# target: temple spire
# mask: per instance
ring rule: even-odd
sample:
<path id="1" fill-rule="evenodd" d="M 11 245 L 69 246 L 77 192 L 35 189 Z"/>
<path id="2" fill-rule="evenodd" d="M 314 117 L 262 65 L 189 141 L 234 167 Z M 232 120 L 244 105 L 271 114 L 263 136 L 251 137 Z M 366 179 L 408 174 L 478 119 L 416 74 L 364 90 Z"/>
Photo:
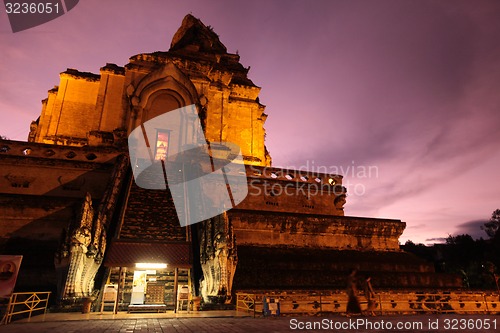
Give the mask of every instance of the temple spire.
<path id="1" fill-rule="evenodd" d="M 199 52 L 223 54 L 227 53 L 227 49 L 220 41 L 218 35 L 214 32 L 210 26 L 205 26 L 201 21 L 190 14 L 187 14 L 184 18 L 180 27 L 175 34 L 171 42 L 170 51 L 175 51 L 179 50 L 196 48 Z"/>

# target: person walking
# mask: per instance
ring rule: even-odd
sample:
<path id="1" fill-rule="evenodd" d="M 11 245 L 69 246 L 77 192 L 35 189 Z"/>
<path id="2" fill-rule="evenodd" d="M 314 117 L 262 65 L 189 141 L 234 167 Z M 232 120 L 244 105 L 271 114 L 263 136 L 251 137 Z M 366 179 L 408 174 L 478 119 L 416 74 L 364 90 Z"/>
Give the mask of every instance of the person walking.
<path id="1" fill-rule="evenodd" d="M 347 280 L 347 290 L 348 300 L 346 308 L 346 316 L 351 317 L 349 316 L 356 315 L 361 315 L 362 311 L 361 310 L 360 304 L 357 293 L 357 285 L 356 287 L 357 279 L 356 275 L 357 271 L 354 269 L 352 269 L 349 274 Z"/>
<path id="2" fill-rule="evenodd" d="M 365 286 L 364 291 L 367 302 L 367 309 L 366 311 L 368 315 L 375 316 L 375 312 L 373 311 L 377 308 L 377 303 L 375 297 L 376 297 L 375 293 L 371 284 L 371 276 L 367 276 L 366 280 L 365 281 Z"/>

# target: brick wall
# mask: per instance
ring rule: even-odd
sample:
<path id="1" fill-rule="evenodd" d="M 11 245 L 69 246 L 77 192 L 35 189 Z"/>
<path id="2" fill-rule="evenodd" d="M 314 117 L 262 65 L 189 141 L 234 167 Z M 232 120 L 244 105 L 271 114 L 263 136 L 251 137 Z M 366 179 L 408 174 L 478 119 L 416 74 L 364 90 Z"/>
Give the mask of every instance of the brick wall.
<path id="1" fill-rule="evenodd" d="M 186 241 L 186 228 L 180 226 L 171 194 L 169 190 L 149 190 L 140 188 L 133 182 L 131 186 L 123 222 L 119 235 L 120 239 L 150 240 L 153 241 Z"/>

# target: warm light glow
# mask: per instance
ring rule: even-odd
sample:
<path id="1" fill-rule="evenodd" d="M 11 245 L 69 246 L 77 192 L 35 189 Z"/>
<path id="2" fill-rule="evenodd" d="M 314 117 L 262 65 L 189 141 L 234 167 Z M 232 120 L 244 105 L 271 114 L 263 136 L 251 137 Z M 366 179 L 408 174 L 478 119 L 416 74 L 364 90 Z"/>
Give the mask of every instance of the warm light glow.
<path id="1" fill-rule="evenodd" d="M 137 263 L 135 264 L 136 268 L 147 269 L 163 269 L 167 268 L 167 264 L 165 263 Z"/>
<path id="2" fill-rule="evenodd" d="M 156 145 L 155 160 L 165 160 L 168 152 L 169 133 L 168 131 L 158 130 L 157 133 L 157 140 Z"/>

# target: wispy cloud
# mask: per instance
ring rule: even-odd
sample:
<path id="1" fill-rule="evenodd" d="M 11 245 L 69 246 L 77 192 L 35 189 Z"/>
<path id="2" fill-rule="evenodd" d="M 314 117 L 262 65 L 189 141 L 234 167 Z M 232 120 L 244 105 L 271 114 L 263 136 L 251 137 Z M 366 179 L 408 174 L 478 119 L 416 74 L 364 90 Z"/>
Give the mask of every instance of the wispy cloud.
<path id="1" fill-rule="evenodd" d="M 409 219 L 407 230 L 419 230 L 423 242 L 426 233 L 445 235 L 463 221 L 482 218 L 483 201 L 500 202 L 500 195 L 492 180 L 498 178 L 493 165 L 479 174 L 469 175 L 481 162 L 493 158 L 499 162 L 500 84 L 500 1 L 333 1 L 289 1 L 285 7 L 281 1 L 210 1 L 152 1 L 140 6 L 133 0 L 113 1 L 86 0 L 68 14 L 43 26 L 17 34 L 0 33 L 2 61 L 0 65 L 0 116 L 11 121 L 0 122 L 0 134 L 25 125 L 26 131 L 15 138 L 25 140 L 30 121 L 40 115 L 40 101 L 58 81 L 58 73 L 69 67 L 96 72 L 108 61 L 124 65 L 133 54 L 168 49 L 171 37 L 179 26 L 184 15 L 191 12 L 213 27 L 231 52 L 238 50 L 243 64 L 252 67 L 248 76 L 261 87 L 260 102 L 267 105 L 267 144 L 276 166 L 300 166 L 312 161 L 319 166 L 376 166 L 379 172 L 377 177 L 360 178 L 347 175 L 344 180 L 364 187 L 363 196 L 350 191 L 346 212 L 366 216 L 381 216 Z M 468 196 L 459 197 L 455 186 L 457 182 L 468 183 Z M 443 213 L 449 206 L 443 202 L 449 197 L 454 199 L 455 216 Z M 435 219 L 440 225 L 432 230 L 430 219 Z M 450 190 L 436 196 L 436 187 Z M 491 194 L 486 198 L 481 193 Z"/>
<path id="2" fill-rule="evenodd" d="M 456 235 L 467 234 L 471 236 L 475 239 L 483 238 L 484 239 L 488 238 L 487 234 L 486 233 L 483 229 L 481 229 L 488 220 L 484 219 L 485 220 L 476 220 L 470 221 L 457 225 L 455 230 L 453 233 L 454 237 Z"/>

